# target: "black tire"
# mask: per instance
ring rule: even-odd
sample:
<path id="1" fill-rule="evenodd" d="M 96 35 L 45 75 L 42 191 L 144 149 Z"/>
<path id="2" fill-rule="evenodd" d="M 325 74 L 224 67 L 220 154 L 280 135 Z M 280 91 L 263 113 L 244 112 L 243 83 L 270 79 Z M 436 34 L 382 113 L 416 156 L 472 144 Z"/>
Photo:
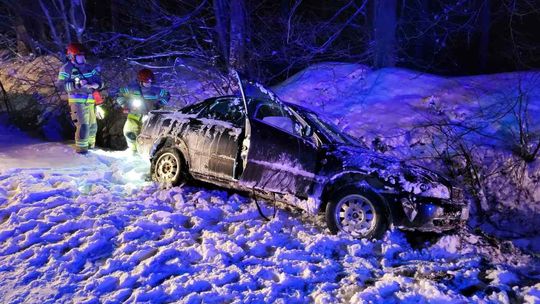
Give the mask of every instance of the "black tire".
<path id="1" fill-rule="evenodd" d="M 171 148 L 162 148 L 152 159 L 151 170 L 152 180 L 157 182 L 166 186 L 177 186 L 181 184 L 184 179 L 185 175 L 185 168 L 183 159 L 181 155 L 177 149 Z"/>
<path id="2" fill-rule="evenodd" d="M 390 220 L 387 210 L 383 202 L 373 193 L 355 186 L 347 186 L 335 192 L 331 195 L 326 207 L 325 215 L 328 228 L 334 235 L 342 231 L 356 238 L 380 239 L 388 229 Z"/>

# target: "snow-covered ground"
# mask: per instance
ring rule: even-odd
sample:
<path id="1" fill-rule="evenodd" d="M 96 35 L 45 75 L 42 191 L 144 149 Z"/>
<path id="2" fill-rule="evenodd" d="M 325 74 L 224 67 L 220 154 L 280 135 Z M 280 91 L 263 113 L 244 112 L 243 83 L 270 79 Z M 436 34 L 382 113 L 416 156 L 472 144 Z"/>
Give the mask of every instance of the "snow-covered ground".
<path id="1" fill-rule="evenodd" d="M 143 178 L 149 163 L 123 152 L 94 151 L 84 156 L 76 155 L 67 144 L 39 142 L 10 127 L 0 126 L 0 303 L 160 303 L 164 302 L 209 303 L 304 303 L 470 303 L 540 303 L 540 264 L 538 260 L 517 250 L 510 242 L 500 244 L 464 231 L 454 235 L 447 235 L 430 244 L 411 245 L 403 232 L 392 230 L 380 241 L 355 240 L 341 235 L 329 235 L 320 218 L 309 218 L 296 210 L 280 209 L 276 218 L 269 222 L 262 220 L 249 198 L 222 190 L 201 188 L 189 185 L 163 190 Z M 263 205 L 268 214 L 271 207 Z"/>
<path id="2" fill-rule="evenodd" d="M 431 243 L 419 244 L 414 235 L 392 230 L 380 241 L 354 240 L 344 236 L 330 236 L 321 218 L 310 218 L 296 210 L 280 209 L 275 220 L 263 222 L 250 198 L 221 190 L 202 188 L 191 185 L 164 190 L 144 180 L 149 163 L 127 153 L 96 150 L 84 156 L 75 154 L 67 143 L 40 141 L 0 122 L 0 303 L 23 303 L 212 302 L 425 303 L 540 303 L 540 261 L 527 252 L 540 250 L 540 160 L 514 168 L 516 161 L 505 134 L 511 129 L 513 121 L 505 116 L 495 123 L 485 120 L 492 112 L 516 99 L 520 85 L 528 103 L 532 131 L 536 132 L 540 123 L 540 90 L 538 73 L 514 73 L 473 77 L 447 78 L 400 69 L 371 70 L 360 64 L 324 63 L 306 69 L 276 88 L 278 96 L 325 113 L 348 132 L 372 144 L 376 139 L 385 152 L 405 158 L 429 159 L 434 136 L 417 125 L 435 120 L 479 123 L 481 136 L 471 136 L 463 142 L 473 146 L 476 159 L 484 170 L 489 217 L 498 227 L 479 227 L 513 242 L 503 242 L 464 231 L 443 237 Z M 35 101 L 30 96 L 47 105 L 45 112 L 60 115 L 44 96 L 49 96 L 59 62 L 38 58 L 35 62 L 2 64 L 2 80 L 17 110 Z M 209 75 L 196 72 L 160 76 L 166 86 L 175 88 L 173 106 L 183 105 L 213 94 L 214 90 L 205 80 Z M 45 124 L 47 132 L 59 133 L 55 125 Z M 121 82 L 133 76 L 127 71 L 116 81 Z M 27 75 L 42 86 L 36 89 L 27 80 Z M 522 253 L 515 245 L 528 250 Z M 269 214 L 272 207 L 264 205 Z"/>
<path id="3" fill-rule="evenodd" d="M 531 161 L 526 161 L 515 152 L 524 147 L 531 151 L 540 145 L 540 72 L 531 71 L 460 77 L 443 77 L 400 68 L 387 68 L 374 70 L 359 64 L 328 62 L 313 65 L 298 73 L 276 87 L 275 91 L 282 99 L 308 107 L 326 115 L 347 132 L 363 140 L 373 149 L 407 160 L 416 162 L 449 175 L 454 183 L 467 190 L 473 214 L 471 224 L 492 235 L 513 241 L 516 246 L 540 253 L 540 153 Z M 475 172 L 475 176 L 471 177 L 471 170 Z"/>

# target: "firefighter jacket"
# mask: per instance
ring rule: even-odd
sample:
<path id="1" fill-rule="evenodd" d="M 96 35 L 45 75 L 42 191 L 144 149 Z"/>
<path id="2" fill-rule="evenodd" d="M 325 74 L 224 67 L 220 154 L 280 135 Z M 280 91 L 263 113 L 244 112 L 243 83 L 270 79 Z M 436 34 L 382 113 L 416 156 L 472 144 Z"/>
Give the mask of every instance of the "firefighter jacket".
<path id="1" fill-rule="evenodd" d="M 94 89 L 86 88 L 81 85 L 81 80 L 86 80 L 88 84 L 98 84 L 99 88 L 96 90 L 101 90 L 103 86 L 100 75 L 99 68 L 88 65 L 90 64 L 76 65 L 71 62 L 68 62 L 62 66 L 58 76 L 58 85 L 68 93 L 68 99 L 69 103 L 94 103 L 96 102 L 93 96 Z"/>
<path id="2" fill-rule="evenodd" d="M 152 85 L 151 87 L 144 87 L 136 83 L 120 89 L 117 99 L 117 103 L 125 109 L 130 115 L 139 117 L 146 114 L 151 111 L 159 109 L 166 105 L 170 99 L 170 95 L 168 91 L 157 86 Z"/>

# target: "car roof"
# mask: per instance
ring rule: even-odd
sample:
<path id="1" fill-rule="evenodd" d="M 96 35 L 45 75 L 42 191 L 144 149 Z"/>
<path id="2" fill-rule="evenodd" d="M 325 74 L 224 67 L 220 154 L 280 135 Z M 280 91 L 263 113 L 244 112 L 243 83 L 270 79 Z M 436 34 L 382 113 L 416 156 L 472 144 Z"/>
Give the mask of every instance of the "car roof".
<path id="1" fill-rule="evenodd" d="M 282 102 L 286 105 L 296 110 L 300 110 L 304 112 L 316 114 L 318 113 L 310 109 L 300 105 L 294 103 L 286 102 Z"/>
<path id="2" fill-rule="evenodd" d="M 318 113 L 310 109 L 300 105 L 293 103 L 289 102 L 281 101 L 282 103 L 291 108 L 295 110 L 297 110 L 308 113 L 319 115 Z M 219 99 L 228 99 L 226 98 L 232 99 L 241 98 L 241 96 L 235 95 L 224 95 L 222 96 L 216 96 L 208 98 L 200 102 L 199 103 L 211 101 Z M 257 99 L 259 98 L 255 97 L 247 96 L 248 99 Z"/>

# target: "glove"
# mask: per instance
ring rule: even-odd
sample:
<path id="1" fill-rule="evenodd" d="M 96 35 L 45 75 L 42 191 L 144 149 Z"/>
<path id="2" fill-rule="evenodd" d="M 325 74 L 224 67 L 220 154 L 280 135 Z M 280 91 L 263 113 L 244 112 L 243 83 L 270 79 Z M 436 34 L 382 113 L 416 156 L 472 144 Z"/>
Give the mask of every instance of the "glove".
<path id="1" fill-rule="evenodd" d="M 104 109 L 101 105 L 97 105 L 99 106 L 96 106 L 96 112 L 95 110 L 96 118 L 100 120 L 101 120 L 105 118 L 106 114 Z"/>

